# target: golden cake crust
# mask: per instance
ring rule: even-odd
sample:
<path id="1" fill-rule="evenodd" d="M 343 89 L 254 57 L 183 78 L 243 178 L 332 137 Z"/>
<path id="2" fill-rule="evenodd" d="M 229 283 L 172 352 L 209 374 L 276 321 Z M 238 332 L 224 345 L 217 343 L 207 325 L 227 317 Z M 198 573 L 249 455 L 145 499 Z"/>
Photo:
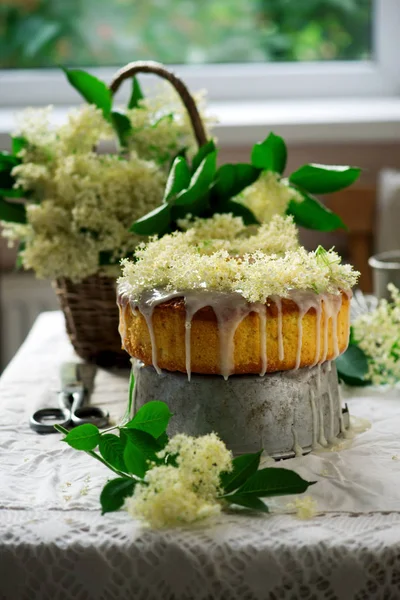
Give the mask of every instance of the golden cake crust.
<path id="1" fill-rule="evenodd" d="M 346 293 L 341 292 L 342 300 L 337 317 L 337 331 L 334 335 L 334 320 L 329 317 L 326 300 L 322 299 L 319 332 L 319 353 L 317 340 L 318 324 L 318 311 L 312 306 L 303 317 L 301 323 L 302 333 L 299 337 L 299 308 L 297 303 L 289 299 L 281 298 L 282 334 L 278 324 L 278 306 L 275 301 L 268 299 L 266 304 L 267 308 L 266 330 L 267 364 L 266 372 L 295 369 L 297 361 L 299 367 L 311 366 L 316 363 L 335 358 L 336 354 L 344 352 L 348 345 L 350 301 Z M 154 308 L 152 319 L 158 367 L 165 370 L 186 372 L 185 324 L 186 311 L 184 298 L 180 297 L 163 302 Z M 208 305 L 194 314 L 191 325 L 190 349 L 191 353 L 191 369 L 192 373 L 211 374 L 221 374 L 220 339 L 217 319 L 213 309 Z M 259 313 L 252 311 L 237 326 L 234 337 L 234 349 L 232 374 L 254 374 L 263 371 L 262 344 Z M 153 364 L 150 333 L 144 316 L 137 308 L 133 309 L 128 302 L 125 306 L 120 306 L 120 330 L 123 346 L 130 355 L 140 360 L 147 365 Z M 283 343 L 283 359 L 279 358 L 279 337 Z M 299 339 L 301 335 L 301 353 L 299 349 Z"/>

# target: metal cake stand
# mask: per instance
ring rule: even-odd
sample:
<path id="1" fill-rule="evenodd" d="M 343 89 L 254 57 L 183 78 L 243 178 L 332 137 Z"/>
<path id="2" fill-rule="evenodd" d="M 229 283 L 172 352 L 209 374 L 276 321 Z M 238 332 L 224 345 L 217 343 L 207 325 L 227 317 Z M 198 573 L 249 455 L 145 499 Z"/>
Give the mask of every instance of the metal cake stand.
<path id="1" fill-rule="evenodd" d="M 335 363 L 329 361 L 319 366 L 302 368 L 298 370 L 259 375 L 235 375 L 226 380 L 221 376 L 193 374 L 190 383 L 186 374 L 163 371 L 158 375 L 152 366 L 145 366 L 137 361 L 132 361 L 136 383 L 133 407 L 135 412 L 146 402 L 162 398 L 168 405 L 175 418 L 170 420 L 169 434 L 184 433 L 195 436 L 216 432 L 235 455 L 264 449 L 269 455 L 277 459 L 308 453 L 314 448 L 336 443 L 337 437 L 346 426 L 348 412 L 342 409 Z"/>

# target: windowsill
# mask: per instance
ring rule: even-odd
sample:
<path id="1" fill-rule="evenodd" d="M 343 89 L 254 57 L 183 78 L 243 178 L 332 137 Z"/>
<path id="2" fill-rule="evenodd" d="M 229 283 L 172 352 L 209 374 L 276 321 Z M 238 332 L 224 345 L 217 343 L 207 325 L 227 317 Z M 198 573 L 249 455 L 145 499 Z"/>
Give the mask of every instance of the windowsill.
<path id="1" fill-rule="evenodd" d="M 217 117 L 219 122 L 215 129 L 215 133 L 221 145 L 227 147 L 250 145 L 266 136 L 270 129 L 281 135 L 290 143 L 300 144 L 304 143 L 377 142 L 400 142 L 400 96 L 387 98 L 358 98 L 301 100 L 224 102 L 210 103 L 209 113 Z M 0 107 L 0 149 L 9 147 L 9 134 L 15 127 L 15 115 L 18 110 Z M 54 124 L 65 122 L 67 107 L 57 106 L 54 110 Z"/>

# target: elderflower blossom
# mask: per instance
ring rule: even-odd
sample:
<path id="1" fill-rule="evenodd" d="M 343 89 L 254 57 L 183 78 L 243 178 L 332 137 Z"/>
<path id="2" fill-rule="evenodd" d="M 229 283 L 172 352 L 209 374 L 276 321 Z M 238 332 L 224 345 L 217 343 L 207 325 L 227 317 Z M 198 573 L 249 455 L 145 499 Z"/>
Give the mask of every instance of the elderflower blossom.
<path id="1" fill-rule="evenodd" d="M 183 147 L 194 148 L 195 140 L 186 110 L 177 96 L 163 91 L 158 96 L 141 100 L 139 108 L 126 111 L 132 122 L 132 132 L 127 141 L 127 148 L 122 155 L 116 154 L 116 134 L 100 109 L 92 105 L 85 105 L 68 113 L 67 122 L 60 126 L 52 126 L 52 107 L 41 109 L 27 109 L 18 116 L 16 135 L 21 136 L 26 142 L 18 154 L 22 162 L 12 170 L 16 188 L 21 188 L 27 192 L 27 224 L 10 223 L 3 223 L 2 235 L 12 244 L 22 242 L 20 254 L 24 268 L 33 269 L 38 277 L 54 279 L 63 276 L 77 282 L 104 269 L 101 264 L 117 264 L 121 257 L 132 254 L 141 238 L 128 231 L 133 222 L 159 205 L 162 199 L 170 160 Z M 112 153 L 104 154 L 105 143 Z"/>
<path id="2" fill-rule="evenodd" d="M 232 470 L 232 454 L 218 437 L 213 433 L 201 437 L 195 438 L 181 434 L 174 436 L 159 454 L 160 459 L 170 454 L 176 456 L 177 467 L 168 465 L 156 466 L 148 470 L 144 478 L 145 484 L 136 484 L 133 496 L 126 500 L 125 506 L 129 514 L 146 522 L 153 528 L 159 528 L 189 523 L 215 515 L 219 514 L 221 507 L 218 496 L 221 491 L 220 486 L 220 473 Z"/>
<path id="3" fill-rule="evenodd" d="M 317 503 L 310 495 L 302 497 L 297 498 L 292 502 L 287 504 L 286 507 L 289 510 L 295 510 L 298 518 L 302 520 L 307 520 L 313 518 L 317 513 Z"/>
<path id="4" fill-rule="evenodd" d="M 287 179 L 281 179 L 279 175 L 271 171 L 264 171 L 254 183 L 243 190 L 239 196 L 238 199 L 249 208 L 260 222 L 265 223 L 269 222 L 275 214 L 284 215 L 291 200 L 301 202 L 303 199 L 300 193 L 290 186 Z"/>
<path id="5" fill-rule="evenodd" d="M 117 281 L 134 300 L 138 300 L 144 291 L 158 287 L 167 291 L 206 290 L 238 293 L 250 302 L 265 302 L 267 297 L 274 294 L 288 298 L 291 289 L 312 290 L 318 293 L 326 292 L 336 294 L 342 289 L 350 289 L 356 282 L 359 274 L 349 266 L 340 264 L 340 257 L 332 250 L 326 251 L 322 259 L 320 251 L 310 252 L 298 246 L 297 233 L 292 218 L 275 215 L 269 224 L 263 224 L 253 236 L 219 240 L 213 238 L 212 222 L 216 223 L 216 232 L 220 231 L 221 215 L 215 215 L 207 224 L 209 239 L 199 243 L 198 233 L 203 225 L 197 220 L 194 227 L 182 232 L 175 232 L 160 239 L 152 238 L 148 244 L 142 244 L 135 253 L 136 261 L 122 260 L 123 276 Z M 230 216 L 234 226 L 242 233 L 238 219 Z M 232 229 L 228 228 L 229 236 L 232 237 Z"/>
<path id="6" fill-rule="evenodd" d="M 366 377 L 376 385 L 386 384 L 393 385 L 400 380 L 400 292 L 393 284 L 389 284 L 388 288 L 391 294 L 392 302 L 381 299 L 376 309 L 357 318 L 352 325 L 354 339 L 367 356 L 369 369 Z"/>
<path id="7" fill-rule="evenodd" d="M 129 147 L 148 160 L 154 160 L 160 164 L 167 163 L 181 148 L 187 147 L 189 157 L 194 154 L 196 150 L 195 140 L 193 134 L 193 128 L 187 110 L 178 94 L 169 84 L 159 85 L 159 93 L 154 97 L 145 98 L 139 101 L 140 110 L 135 109 L 127 110 L 126 114 L 131 121 L 134 133 L 128 140 Z M 214 120 L 204 116 L 205 94 L 201 92 L 194 95 L 195 102 L 199 109 L 207 132 Z"/>
<path id="8" fill-rule="evenodd" d="M 46 196 L 40 204 L 27 203 L 27 223 L 24 234 L 25 248 L 22 253 L 25 269 L 33 268 L 38 277 L 53 279 L 64 276 L 74 281 L 78 281 L 97 272 L 99 268 L 99 256 L 101 252 L 110 253 L 111 260 L 118 261 L 120 257 L 133 252 L 140 239 L 128 231 L 133 221 L 159 204 L 165 182 L 165 174 L 152 163 L 140 159 L 135 153 L 131 152 L 127 159 L 122 160 L 116 155 L 101 155 L 90 153 L 61 156 L 53 161 L 51 172 L 52 177 L 43 186 Z M 21 165 L 14 169 L 17 180 L 26 183 L 27 172 L 32 173 L 31 165 Z M 22 228 L 11 223 L 4 223 L 6 235 L 9 239 L 18 238 Z M 30 189 L 42 187 L 42 174 L 40 173 L 35 183 L 29 180 Z"/>

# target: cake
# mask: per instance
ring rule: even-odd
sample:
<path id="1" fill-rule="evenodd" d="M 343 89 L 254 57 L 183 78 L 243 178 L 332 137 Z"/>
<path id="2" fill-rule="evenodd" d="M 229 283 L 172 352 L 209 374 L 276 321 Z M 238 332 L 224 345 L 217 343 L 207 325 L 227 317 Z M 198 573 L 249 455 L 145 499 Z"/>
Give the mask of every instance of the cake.
<path id="1" fill-rule="evenodd" d="M 198 219 L 181 223 L 187 229 L 150 242 L 136 252 L 136 261 L 124 261 L 118 289 L 118 303 L 120 311 L 120 332 L 123 346 L 131 356 L 157 370 L 185 372 L 190 377 L 192 373 L 227 376 L 242 374 L 264 374 L 314 366 L 335 358 L 347 349 L 350 326 L 349 320 L 351 289 L 358 276 L 349 265 L 343 265 L 335 252 L 320 248 L 310 253 L 299 245 L 296 228 L 291 217 L 275 215 L 268 223 L 249 233 L 240 217 L 229 215 L 215 215 L 210 219 Z"/>

